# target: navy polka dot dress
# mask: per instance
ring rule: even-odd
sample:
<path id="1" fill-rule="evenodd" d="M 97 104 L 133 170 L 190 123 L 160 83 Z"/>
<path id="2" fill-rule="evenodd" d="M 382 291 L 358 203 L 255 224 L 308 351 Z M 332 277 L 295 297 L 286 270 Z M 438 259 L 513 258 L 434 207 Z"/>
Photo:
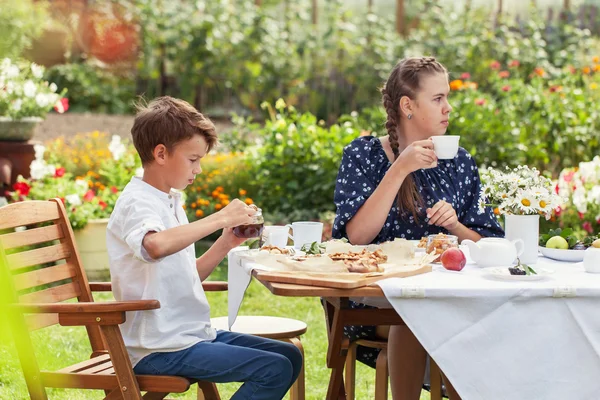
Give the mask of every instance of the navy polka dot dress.
<path id="1" fill-rule="evenodd" d="M 449 233 L 443 228 L 428 224 L 424 209 L 429 208 L 442 199 L 453 206 L 461 223 L 484 237 L 504 237 L 504 233 L 490 207 L 480 211 L 478 204 L 480 189 L 479 173 L 474 158 L 465 150 L 460 147 L 457 156 L 451 160 L 438 160 L 437 168 L 416 170 L 412 175 L 418 190 L 425 204 L 424 208 L 418 208 L 419 214 L 418 222 L 410 213 L 400 214 L 396 206 L 392 206 L 383 227 L 372 243 L 379 243 L 397 238 L 405 238 L 411 240 L 417 240 L 424 236 L 439 233 Z M 334 238 L 347 237 L 346 225 L 374 191 L 384 177 L 391 165 L 379 139 L 371 136 L 364 136 L 356 139 L 345 148 L 337 179 L 334 199 L 337 210 L 332 232 Z M 375 338 L 375 326 L 352 326 L 345 328 L 345 333 L 352 341 L 361 338 Z M 362 349 L 358 346 L 357 359 L 374 368 L 377 352 L 372 349 Z M 352 307 L 363 308 L 368 306 L 354 303 Z"/>

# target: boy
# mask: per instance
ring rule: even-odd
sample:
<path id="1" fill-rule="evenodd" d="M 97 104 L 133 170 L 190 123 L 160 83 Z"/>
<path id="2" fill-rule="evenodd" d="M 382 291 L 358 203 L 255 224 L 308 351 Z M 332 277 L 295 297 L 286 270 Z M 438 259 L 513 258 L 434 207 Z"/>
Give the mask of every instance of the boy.
<path id="1" fill-rule="evenodd" d="M 114 296 L 118 300 L 158 299 L 161 304 L 161 309 L 128 313 L 126 321 L 120 328 L 136 374 L 176 375 L 214 382 L 245 382 L 231 399 L 282 399 L 300 372 L 303 357 L 296 347 L 287 343 L 224 331 L 217 331 L 210 326 L 209 306 L 201 284 L 231 249 L 244 242 L 233 234 L 232 227 L 251 223 L 254 210 L 236 198 L 222 210 L 190 224 L 182 207 L 180 193 L 171 189 L 182 190 L 201 172 L 200 161 L 218 141 L 214 125 L 187 102 L 169 97 L 159 97 L 137 111 L 132 131 L 133 142 L 144 167 L 143 178 L 133 177 L 118 199 L 107 228 L 107 243 Z M 195 258 L 194 242 L 222 228 L 221 236 L 201 258 Z"/>

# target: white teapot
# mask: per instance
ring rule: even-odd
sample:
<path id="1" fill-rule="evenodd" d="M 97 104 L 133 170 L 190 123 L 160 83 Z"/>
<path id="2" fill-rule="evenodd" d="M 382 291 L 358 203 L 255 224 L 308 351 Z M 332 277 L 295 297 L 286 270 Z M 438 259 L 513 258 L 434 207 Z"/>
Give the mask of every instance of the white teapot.
<path id="1" fill-rule="evenodd" d="M 524 242 L 520 239 L 510 241 L 504 238 L 483 238 L 476 242 L 466 239 L 461 242 L 469 248 L 470 257 L 481 267 L 500 266 L 511 266 L 515 261 L 524 251 Z M 521 248 L 517 251 L 517 247 Z"/>

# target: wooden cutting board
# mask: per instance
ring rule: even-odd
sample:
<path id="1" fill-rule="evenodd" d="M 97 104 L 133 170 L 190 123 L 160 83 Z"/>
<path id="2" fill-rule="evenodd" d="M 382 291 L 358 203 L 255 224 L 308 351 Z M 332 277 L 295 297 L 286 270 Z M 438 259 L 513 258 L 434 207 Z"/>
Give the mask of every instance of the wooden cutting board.
<path id="1" fill-rule="evenodd" d="M 256 270 L 257 278 L 265 281 L 334 288 L 345 289 L 351 289 L 369 285 L 383 279 L 394 277 L 406 277 L 431 272 L 432 268 L 431 265 L 408 266 L 394 269 L 389 272 L 371 273 L 327 273 L 296 271 L 264 271 Z"/>

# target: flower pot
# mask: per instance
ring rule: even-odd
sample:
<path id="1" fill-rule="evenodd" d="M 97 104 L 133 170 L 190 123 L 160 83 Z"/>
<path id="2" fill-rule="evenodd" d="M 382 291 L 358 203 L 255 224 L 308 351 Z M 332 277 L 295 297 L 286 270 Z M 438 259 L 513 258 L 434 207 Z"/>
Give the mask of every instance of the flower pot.
<path id="1" fill-rule="evenodd" d="M 15 120 L 9 117 L 0 117 L 0 141 L 4 140 L 7 141 L 25 141 L 29 140 L 33 137 L 36 126 L 44 120 L 38 117 L 28 117 L 17 120 Z"/>
<path id="2" fill-rule="evenodd" d="M 539 229 L 539 215 L 505 215 L 505 237 L 511 241 L 521 239 L 524 244 L 524 250 L 522 254 L 519 258 L 522 263 L 527 264 L 536 264 L 538 257 Z"/>
<path id="3" fill-rule="evenodd" d="M 87 225 L 83 229 L 74 231 L 75 239 L 83 266 L 86 271 L 89 281 L 110 281 L 109 261 L 106 244 L 106 232 L 109 219 L 96 219 L 94 220 L 89 220 Z"/>

